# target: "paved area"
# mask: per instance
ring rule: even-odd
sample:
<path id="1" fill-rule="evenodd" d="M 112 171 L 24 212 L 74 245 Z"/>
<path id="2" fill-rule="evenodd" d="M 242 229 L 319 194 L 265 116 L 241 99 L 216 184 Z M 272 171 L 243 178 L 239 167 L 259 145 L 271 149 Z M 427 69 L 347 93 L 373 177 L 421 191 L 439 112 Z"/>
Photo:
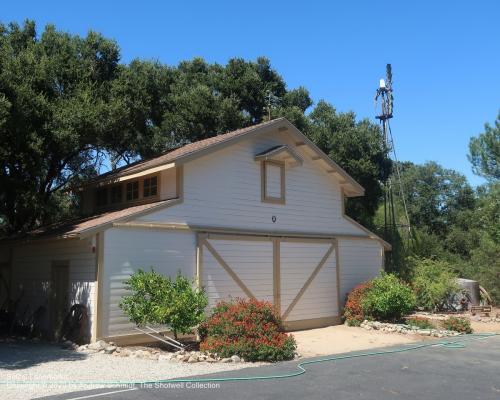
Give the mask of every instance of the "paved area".
<path id="1" fill-rule="evenodd" d="M 385 355 L 356 358 L 332 361 L 306 366 L 307 373 L 293 378 L 251 381 L 228 382 L 219 384 L 214 382 L 202 385 L 184 384 L 177 388 L 164 384 L 162 388 L 142 386 L 98 390 L 74 393 L 49 398 L 54 400 L 99 399 L 121 400 L 188 399 L 218 400 L 222 399 L 285 399 L 289 400 L 300 399 L 365 399 L 376 400 L 397 399 L 422 400 L 437 399 L 441 400 L 500 399 L 500 336 L 484 340 L 467 342 L 465 348 L 430 347 L 423 349 Z M 296 371 L 297 362 L 288 362 L 274 365 L 216 374 L 217 377 L 259 376 L 284 374 Z"/>

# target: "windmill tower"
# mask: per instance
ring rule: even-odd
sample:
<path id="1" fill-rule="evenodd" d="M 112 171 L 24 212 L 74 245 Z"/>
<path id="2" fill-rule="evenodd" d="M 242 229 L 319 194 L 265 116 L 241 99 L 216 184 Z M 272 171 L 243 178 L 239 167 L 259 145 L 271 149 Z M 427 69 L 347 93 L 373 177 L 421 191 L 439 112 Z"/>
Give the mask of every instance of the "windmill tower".
<path id="1" fill-rule="evenodd" d="M 387 64 L 386 69 L 386 79 L 380 79 L 379 87 L 376 92 L 375 100 L 379 114 L 375 116 L 380 122 L 383 135 L 385 151 L 388 157 L 393 159 L 395 167 L 395 180 L 392 176 L 388 176 L 384 186 L 384 232 L 385 238 L 393 244 L 399 236 L 398 228 L 405 228 L 408 234 L 406 238 L 410 239 L 411 235 L 411 231 L 409 217 L 406 204 L 406 200 L 401 179 L 400 166 L 397 157 L 393 138 L 390 125 L 390 121 L 393 117 L 393 102 L 392 71 L 391 64 Z M 394 179 L 397 183 L 399 198 L 403 206 L 406 222 L 398 224 L 394 199 Z"/>

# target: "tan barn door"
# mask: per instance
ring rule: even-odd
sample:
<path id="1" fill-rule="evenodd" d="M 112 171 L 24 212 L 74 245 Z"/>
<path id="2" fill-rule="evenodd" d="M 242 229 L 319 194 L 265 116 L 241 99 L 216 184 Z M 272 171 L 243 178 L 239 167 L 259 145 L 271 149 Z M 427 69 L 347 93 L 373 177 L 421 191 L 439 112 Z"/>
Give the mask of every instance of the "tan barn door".
<path id="1" fill-rule="evenodd" d="M 316 239 L 291 238 L 280 240 L 280 286 L 281 314 L 287 329 L 303 329 L 329 325 L 339 323 L 338 288 L 338 275 L 336 259 L 336 244 L 334 240 L 326 239 Z"/>
<path id="2" fill-rule="evenodd" d="M 69 262 L 60 261 L 52 263 L 50 301 L 49 307 L 51 328 L 51 333 L 55 339 L 59 339 L 61 331 L 63 320 L 69 309 Z"/>
<path id="3" fill-rule="evenodd" d="M 213 307 L 219 300 L 234 298 L 255 298 L 273 303 L 281 314 L 287 328 L 292 329 L 303 329 L 334 324 L 340 322 L 338 304 L 338 273 L 336 259 L 336 242 L 330 239 L 291 238 L 217 234 L 198 234 L 198 275 L 201 284 L 206 290 L 209 300 L 209 306 Z"/>
<path id="4" fill-rule="evenodd" d="M 274 302 L 273 279 L 273 241 L 269 238 L 253 236 L 220 235 L 212 234 L 205 235 L 200 234 L 198 238 L 199 244 L 199 267 L 198 276 L 202 278 L 200 283 L 206 291 L 209 301 L 209 307 L 213 307 L 218 301 L 234 298 L 254 298 Z"/>

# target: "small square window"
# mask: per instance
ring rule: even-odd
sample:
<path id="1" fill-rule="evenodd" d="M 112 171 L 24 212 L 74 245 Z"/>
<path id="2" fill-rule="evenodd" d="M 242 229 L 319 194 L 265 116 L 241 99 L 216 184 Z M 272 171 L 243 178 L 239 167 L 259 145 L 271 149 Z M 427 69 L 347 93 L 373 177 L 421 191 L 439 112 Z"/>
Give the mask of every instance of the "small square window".
<path id="1" fill-rule="evenodd" d="M 127 183 L 126 188 L 126 197 L 127 201 L 137 200 L 139 197 L 139 184 L 138 180 L 133 182 Z"/>
<path id="2" fill-rule="evenodd" d="M 100 188 L 96 190 L 96 203 L 97 207 L 102 207 L 107 205 L 108 201 L 108 192 L 107 188 Z"/>
<path id="3" fill-rule="evenodd" d="M 111 187 L 111 203 L 114 204 L 121 203 L 122 201 L 122 186 L 120 185 L 116 186 Z"/>
<path id="4" fill-rule="evenodd" d="M 262 171 L 262 201 L 271 203 L 284 204 L 285 202 L 285 167 L 284 163 L 275 161 L 263 161 L 261 165 Z"/>
<path id="5" fill-rule="evenodd" d="M 156 196 L 157 194 L 158 187 L 157 186 L 157 177 L 155 176 L 153 177 L 144 179 L 143 184 L 143 197 L 147 197 Z"/>

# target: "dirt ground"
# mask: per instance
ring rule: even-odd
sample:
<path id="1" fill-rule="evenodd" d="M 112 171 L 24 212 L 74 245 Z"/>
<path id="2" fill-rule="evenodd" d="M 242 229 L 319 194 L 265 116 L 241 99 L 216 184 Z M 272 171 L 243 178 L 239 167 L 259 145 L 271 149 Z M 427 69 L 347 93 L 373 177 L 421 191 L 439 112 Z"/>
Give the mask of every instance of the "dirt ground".
<path id="1" fill-rule="evenodd" d="M 424 340 L 424 337 L 415 335 L 405 335 L 394 333 L 388 333 L 377 331 L 370 331 L 357 327 L 349 327 L 345 325 L 337 325 L 323 328 L 292 332 L 297 342 L 299 354 L 304 357 L 310 357 L 342 353 L 382 347 L 413 343 Z"/>

